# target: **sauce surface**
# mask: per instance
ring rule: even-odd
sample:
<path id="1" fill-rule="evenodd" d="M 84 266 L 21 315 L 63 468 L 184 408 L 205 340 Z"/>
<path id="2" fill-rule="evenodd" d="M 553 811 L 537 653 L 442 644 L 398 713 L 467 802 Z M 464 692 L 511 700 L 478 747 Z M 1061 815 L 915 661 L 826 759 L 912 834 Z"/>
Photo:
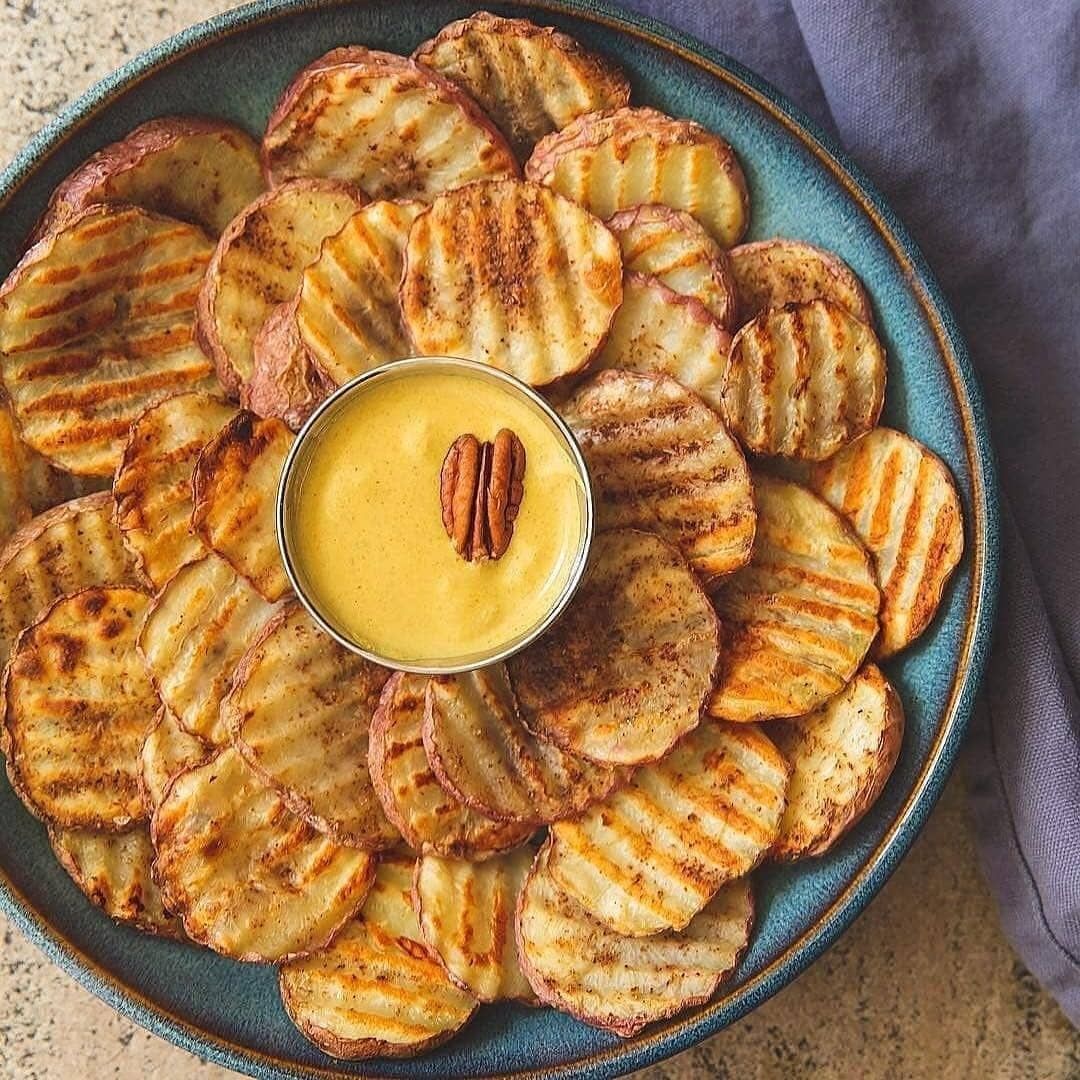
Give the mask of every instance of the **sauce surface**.
<path id="1" fill-rule="evenodd" d="M 377 379 L 357 390 L 321 432 L 312 431 L 313 444 L 300 460 L 294 521 L 288 544 L 297 575 L 313 603 L 342 635 L 381 655 L 413 664 L 436 664 L 496 651 L 534 628 L 559 600 L 573 570 L 586 525 L 585 493 L 573 459 L 561 437 L 531 403 L 503 384 L 469 371 L 411 369 L 407 374 Z M 481 441 L 492 440 L 502 426 L 515 431 L 526 449 L 524 495 L 507 552 L 498 560 L 466 561 L 455 552 L 442 523 L 438 476 L 447 451 L 457 436 L 470 431 Z"/>

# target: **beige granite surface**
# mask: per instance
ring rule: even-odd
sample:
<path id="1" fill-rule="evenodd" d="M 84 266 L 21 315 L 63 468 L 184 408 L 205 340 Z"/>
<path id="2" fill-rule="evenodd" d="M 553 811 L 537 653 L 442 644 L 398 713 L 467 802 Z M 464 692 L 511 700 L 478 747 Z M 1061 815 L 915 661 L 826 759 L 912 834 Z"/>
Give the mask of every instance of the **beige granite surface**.
<path id="1" fill-rule="evenodd" d="M 978 874 L 960 779 L 954 778 L 910 856 L 856 925 L 808 973 L 745 1020 L 700 1047 L 641 1075 L 657 1080 L 715 1077 L 766 1078 L 982 1078 L 986 1080 L 1080 1080 L 1080 1037 L 1012 955 L 997 926 L 993 904 Z M 55 968 L 0 917 L 0 1080 L 189 1080 L 209 1080 L 229 1075 L 225 1070 L 202 1063 L 121 1018 Z M 5 0 L 0 13 L 0 69 L 6 104 L 0 112 L 0 163 L 70 98 L 146 45 L 230 5 L 181 0 Z"/>

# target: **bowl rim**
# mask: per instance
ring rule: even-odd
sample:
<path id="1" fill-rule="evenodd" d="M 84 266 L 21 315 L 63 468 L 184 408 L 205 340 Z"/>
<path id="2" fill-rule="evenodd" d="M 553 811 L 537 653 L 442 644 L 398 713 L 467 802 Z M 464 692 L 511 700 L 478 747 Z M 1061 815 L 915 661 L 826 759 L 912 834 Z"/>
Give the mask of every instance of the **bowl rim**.
<path id="1" fill-rule="evenodd" d="M 619 8 L 606 0 L 515 0 L 525 15 L 570 15 L 670 52 L 749 98 L 809 151 L 866 215 L 906 274 L 940 349 L 958 407 L 972 487 L 972 588 L 954 678 L 928 758 L 887 830 L 851 880 L 808 929 L 756 975 L 691 1014 L 653 1025 L 632 1039 L 549 1068 L 521 1070 L 509 1075 L 520 1078 L 596 1078 L 623 1075 L 685 1050 L 753 1010 L 800 974 L 847 929 L 907 853 L 940 795 L 962 741 L 988 657 L 999 589 L 1000 516 L 996 466 L 982 392 L 957 322 L 925 257 L 877 188 L 834 139 L 765 80 L 724 53 L 661 21 Z M 37 911 L 0 866 L 0 906 L 20 930 L 67 973 L 122 1014 L 190 1052 L 251 1076 L 336 1080 L 358 1074 L 327 1065 L 300 1065 L 244 1046 L 178 1017 L 127 984 L 66 938 Z M 0 212 L 42 161 L 122 94 L 134 90 L 143 79 L 199 49 L 250 28 L 305 11 L 347 6 L 355 0 L 255 0 L 189 27 L 134 57 L 74 100 L 32 138 L 0 174 Z"/>

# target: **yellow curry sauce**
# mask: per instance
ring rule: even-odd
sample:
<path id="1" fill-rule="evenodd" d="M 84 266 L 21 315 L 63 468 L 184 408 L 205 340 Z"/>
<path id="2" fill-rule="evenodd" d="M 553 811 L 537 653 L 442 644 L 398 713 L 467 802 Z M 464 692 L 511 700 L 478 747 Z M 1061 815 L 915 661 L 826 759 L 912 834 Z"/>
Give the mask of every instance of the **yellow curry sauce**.
<path id="1" fill-rule="evenodd" d="M 558 602 L 574 569 L 586 527 L 586 497 L 575 461 L 560 435 L 532 403 L 505 384 L 464 369 L 415 368 L 398 377 L 382 377 L 360 386 L 317 437 L 303 459 L 289 544 L 295 571 L 310 600 L 343 636 L 382 656 L 420 665 L 496 652 L 534 628 Z M 485 442 L 505 427 L 515 432 L 525 448 L 524 494 L 507 552 L 498 560 L 468 561 L 456 553 L 441 518 L 440 469 L 451 443 L 465 432 Z"/>

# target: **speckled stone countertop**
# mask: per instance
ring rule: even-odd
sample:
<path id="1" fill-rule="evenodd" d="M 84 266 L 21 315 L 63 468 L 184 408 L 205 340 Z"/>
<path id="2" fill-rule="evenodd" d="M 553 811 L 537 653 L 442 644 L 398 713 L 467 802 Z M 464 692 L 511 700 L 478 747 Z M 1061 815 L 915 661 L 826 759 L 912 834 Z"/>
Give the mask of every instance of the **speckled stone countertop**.
<path id="1" fill-rule="evenodd" d="M 909 857 L 855 926 L 800 979 L 746 1019 L 696 1049 L 641 1075 L 652 1080 L 695 1080 L 700 1077 L 781 1078 L 980 1078 L 991 1080 L 1080 1080 L 1080 1037 L 1012 955 L 997 926 L 993 904 L 978 873 L 960 778 L 954 778 Z M 4 1080 L 159 1080 L 215 1080 L 231 1074 L 199 1061 L 121 1018 L 53 966 L 0 917 L 0 1077 Z M 0 111 L 0 162 L 4 162 L 73 95 L 153 42 L 231 5 L 191 0 L 5 0 L 0 15 L 1 65 L 7 107 Z"/>

